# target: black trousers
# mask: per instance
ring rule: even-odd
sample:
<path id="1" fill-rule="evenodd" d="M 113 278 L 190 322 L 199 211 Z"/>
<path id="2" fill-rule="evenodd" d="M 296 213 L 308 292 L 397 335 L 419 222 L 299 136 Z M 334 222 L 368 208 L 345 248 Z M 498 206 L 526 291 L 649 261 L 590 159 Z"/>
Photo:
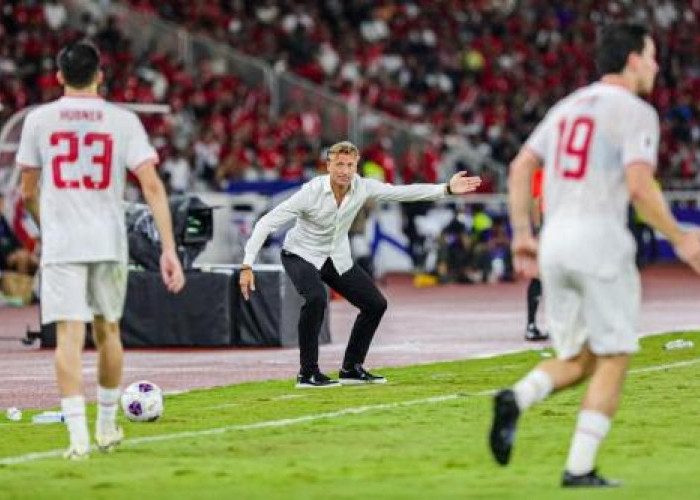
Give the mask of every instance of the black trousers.
<path id="1" fill-rule="evenodd" d="M 307 374 L 318 370 L 318 339 L 327 304 L 327 298 L 324 282 L 343 296 L 360 311 L 354 323 L 344 357 L 343 368 L 349 368 L 358 363 L 363 364 L 375 332 L 387 307 L 387 302 L 370 277 L 357 263 L 349 270 L 340 276 L 329 257 L 320 270 L 299 256 L 284 250 L 282 250 L 282 264 L 295 287 L 305 300 L 301 310 L 298 327 L 300 352 L 301 372 Z"/>

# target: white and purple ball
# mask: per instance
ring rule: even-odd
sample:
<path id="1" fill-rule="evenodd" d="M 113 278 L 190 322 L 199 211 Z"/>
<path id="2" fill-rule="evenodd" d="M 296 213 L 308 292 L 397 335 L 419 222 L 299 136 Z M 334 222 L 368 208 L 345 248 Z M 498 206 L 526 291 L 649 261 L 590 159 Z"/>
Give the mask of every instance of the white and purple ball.
<path id="1" fill-rule="evenodd" d="M 121 398 L 121 403 L 122 409 L 126 417 L 132 421 L 155 421 L 162 415 L 164 408 L 162 391 L 157 385 L 149 381 L 142 380 L 130 384 L 123 392 Z"/>

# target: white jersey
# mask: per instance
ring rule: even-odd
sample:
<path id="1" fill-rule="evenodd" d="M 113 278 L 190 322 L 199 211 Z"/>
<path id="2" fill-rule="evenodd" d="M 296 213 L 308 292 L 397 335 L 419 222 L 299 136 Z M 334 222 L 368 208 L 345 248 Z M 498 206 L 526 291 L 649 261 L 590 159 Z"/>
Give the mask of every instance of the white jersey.
<path id="1" fill-rule="evenodd" d="M 41 168 L 40 212 L 42 239 L 42 264 L 111 261 L 126 262 L 128 253 L 123 203 L 127 169 L 134 170 L 148 160 L 157 160 L 157 154 L 151 145 L 140 121 L 133 112 L 107 102 L 100 97 L 66 96 L 30 111 L 25 120 L 16 162 L 20 168 Z"/>
<path id="2" fill-rule="evenodd" d="M 594 83 L 571 94 L 555 105 L 525 143 L 544 162 L 544 226 L 540 240 L 540 257 L 548 264 L 556 263 L 573 270 L 605 277 L 613 276 L 621 269 L 623 262 L 633 258 L 635 250 L 634 241 L 627 228 L 629 194 L 626 186 L 625 169 L 632 164 L 644 163 L 656 168 L 659 138 L 659 118 L 653 107 L 622 87 L 604 83 Z"/>

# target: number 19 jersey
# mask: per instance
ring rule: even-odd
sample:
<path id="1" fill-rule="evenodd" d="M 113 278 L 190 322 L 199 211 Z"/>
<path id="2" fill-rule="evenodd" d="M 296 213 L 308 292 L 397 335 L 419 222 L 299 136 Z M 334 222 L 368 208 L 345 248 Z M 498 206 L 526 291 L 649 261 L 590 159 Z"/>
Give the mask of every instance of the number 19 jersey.
<path id="1" fill-rule="evenodd" d="M 40 106 L 28 113 L 23 126 L 16 162 L 20 168 L 41 168 L 40 214 L 42 230 L 42 264 L 109 261 L 126 262 L 128 253 L 123 203 L 127 169 L 135 170 L 149 160 L 157 160 L 157 154 L 149 142 L 142 124 L 134 113 L 95 96 L 65 96 L 51 103 Z"/>
<path id="2" fill-rule="evenodd" d="M 598 82 L 582 88 L 558 102 L 533 132 L 525 145 L 544 162 L 545 223 L 540 240 L 540 257 L 551 263 L 555 262 L 573 270 L 605 277 L 615 276 L 624 261 L 634 258 L 634 240 L 627 229 L 627 212 L 630 199 L 626 184 L 625 169 L 635 164 L 644 163 L 656 169 L 659 138 L 659 120 L 654 108 L 637 96 L 619 86 Z"/>

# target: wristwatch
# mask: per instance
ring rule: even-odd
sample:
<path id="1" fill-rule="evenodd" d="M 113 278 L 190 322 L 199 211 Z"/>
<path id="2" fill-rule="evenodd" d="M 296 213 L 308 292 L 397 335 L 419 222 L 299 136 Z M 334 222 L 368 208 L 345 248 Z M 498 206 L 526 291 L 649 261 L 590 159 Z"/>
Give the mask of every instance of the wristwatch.
<path id="1" fill-rule="evenodd" d="M 452 195 L 453 193 L 451 189 L 450 184 L 448 181 L 445 185 L 445 191 L 447 195 Z"/>
<path id="2" fill-rule="evenodd" d="M 248 270 L 252 270 L 252 266 L 246 264 L 242 264 L 240 269 L 242 270 L 240 271 Z"/>

